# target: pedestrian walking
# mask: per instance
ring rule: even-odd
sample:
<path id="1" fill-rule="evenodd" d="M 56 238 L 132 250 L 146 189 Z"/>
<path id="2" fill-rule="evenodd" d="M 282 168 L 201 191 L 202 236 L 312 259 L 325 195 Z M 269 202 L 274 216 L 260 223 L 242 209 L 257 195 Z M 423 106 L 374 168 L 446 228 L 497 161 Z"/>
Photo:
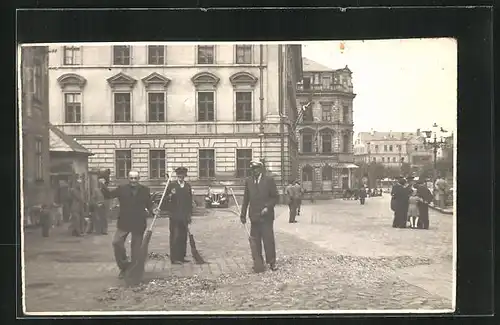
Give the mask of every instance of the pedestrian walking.
<path id="1" fill-rule="evenodd" d="M 94 229 L 97 234 L 107 235 L 108 227 L 108 220 L 109 202 L 104 195 L 101 187 L 97 187 L 99 188 L 95 188 L 92 194 L 92 204 L 93 208 L 92 211 L 94 223 Z M 106 181 L 105 177 L 103 175 L 99 175 L 97 179 L 101 182 Z"/>
<path id="2" fill-rule="evenodd" d="M 188 169 L 184 167 L 178 167 L 175 171 L 177 178 L 177 182 L 170 182 L 166 192 L 166 199 L 162 205 L 161 209 L 167 210 L 170 218 L 169 226 L 170 238 L 170 258 L 172 264 L 180 264 L 189 262 L 186 257 L 188 234 L 188 226 L 191 222 L 193 203 L 192 189 L 190 184 L 184 180 L 187 175 Z"/>
<path id="3" fill-rule="evenodd" d="M 398 181 L 393 187 L 391 191 L 391 208 L 394 212 L 394 216 L 393 223 L 392 227 L 397 228 L 406 228 L 407 220 L 408 204 L 409 194 L 409 190 L 406 186 L 407 182 L 402 176 Z"/>
<path id="4" fill-rule="evenodd" d="M 422 200 L 418 203 L 419 213 L 419 220 L 417 224 L 417 228 L 422 229 L 429 229 L 429 206 L 428 206 L 433 199 L 432 193 L 431 192 L 424 181 L 419 180 L 417 183 L 417 194 Z"/>
<path id="5" fill-rule="evenodd" d="M 297 223 L 296 219 L 298 206 L 298 202 L 300 195 L 300 190 L 301 189 L 296 186 L 295 180 L 290 180 L 289 184 L 286 189 L 286 192 L 289 209 L 289 223 Z"/>
<path id="6" fill-rule="evenodd" d="M 128 177 L 128 184 L 122 185 L 113 190 L 108 189 L 105 179 L 101 178 L 99 180 L 101 190 L 104 198 L 108 199 L 117 198 L 119 201 L 119 213 L 117 223 L 117 228 L 113 238 L 112 244 L 116 262 L 120 271 L 119 277 L 122 278 L 130 265 L 136 262 L 140 252 L 144 233 L 146 228 L 148 213 L 153 213 L 152 208 L 152 202 L 150 198 L 150 188 L 139 183 L 139 173 L 136 171 L 130 171 Z M 125 247 L 125 242 L 129 234 L 131 234 L 131 261 L 128 260 Z"/>
<path id="7" fill-rule="evenodd" d="M 363 205 L 365 204 L 365 202 L 367 195 L 367 189 L 365 187 L 361 187 L 359 190 L 359 196 L 360 204 Z"/>
<path id="8" fill-rule="evenodd" d="M 245 187 L 240 219 L 244 225 L 246 222 L 247 210 L 251 224 L 251 228 L 250 235 L 255 239 L 257 252 L 263 263 L 262 252 L 262 243 L 264 246 L 266 262 L 272 271 L 277 270 L 276 263 L 276 256 L 274 232 L 273 228 L 275 216 L 274 208 L 278 200 L 278 192 L 275 182 L 273 178 L 264 174 L 264 166 L 262 162 L 254 160 L 250 164 L 253 175 L 245 180 Z"/>
<path id="9" fill-rule="evenodd" d="M 411 195 L 409 196 L 408 203 L 409 203 L 408 208 L 408 218 L 410 226 L 410 228 L 416 228 L 419 220 L 419 211 L 418 204 L 420 203 L 421 199 L 417 194 L 417 189 L 413 186 Z"/>
<path id="10" fill-rule="evenodd" d="M 305 191 L 298 180 L 296 180 L 294 185 L 296 189 L 298 194 L 297 203 L 297 216 L 300 216 L 301 211 L 302 199 Z"/>
<path id="11" fill-rule="evenodd" d="M 70 220 L 70 231 L 72 236 L 79 237 L 83 235 L 83 226 L 84 218 L 85 202 L 83 190 L 82 179 L 80 175 L 76 175 L 71 188 L 69 192 L 70 196 L 71 205 L 70 212 L 71 213 Z"/>

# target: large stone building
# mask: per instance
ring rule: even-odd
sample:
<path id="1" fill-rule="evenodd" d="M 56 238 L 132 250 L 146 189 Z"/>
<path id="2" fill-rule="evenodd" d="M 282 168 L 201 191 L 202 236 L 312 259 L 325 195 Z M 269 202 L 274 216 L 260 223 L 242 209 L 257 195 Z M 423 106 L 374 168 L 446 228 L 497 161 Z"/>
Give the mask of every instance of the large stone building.
<path id="1" fill-rule="evenodd" d="M 175 167 L 182 166 L 189 168 L 188 177 L 195 187 L 200 189 L 216 179 L 227 178 L 238 180 L 248 175 L 251 158 L 264 158 L 268 169 L 280 183 L 296 172 L 292 166 L 297 145 L 289 123 L 296 118 L 295 85 L 301 78 L 301 45 L 253 44 L 228 44 L 175 45 L 155 44 L 61 46 L 52 48 L 57 51 L 50 56 L 51 122 L 94 153 L 89 162 L 89 168 L 110 168 L 114 179 L 125 179 L 130 168 L 138 170 L 143 180 L 152 187 L 158 186 Z"/>
<path id="2" fill-rule="evenodd" d="M 21 132 L 22 177 L 23 201 L 25 212 L 27 218 L 27 209 L 44 204 L 51 204 L 49 153 L 49 109 L 48 102 L 49 96 L 48 85 L 48 47 L 42 46 L 26 46 L 21 48 L 20 69 L 21 84 L 20 105 L 20 115 L 22 123 Z"/>
<path id="3" fill-rule="evenodd" d="M 353 169 L 358 167 L 354 165 L 353 148 L 353 100 L 355 96 L 351 77 L 352 73 L 347 67 L 335 70 L 324 66 L 307 58 L 303 58 L 303 79 L 297 84 L 297 102 L 301 107 L 310 103 L 305 110 L 303 118 L 296 129 L 300 140 L 299 168 L 303 185 L 308 191 L 334 193 L 344 188 L 354 186 Z"/>
<path id="4" fill-rule="evenodd" d="M 432 161 L 432 150 L 425 146 L 424 141 L 424 134 L 418 130 L 415 132 L 382 132 L 373 130 L 370 132 L 360 132 L 357 136 L 354 147 L 355 155 L 355 161 L 358 163 L 366 163 L 373 162 L 383 164 L 386 168 L 400 169 L 403 163 L 409 163 L 414 170 Z"/>

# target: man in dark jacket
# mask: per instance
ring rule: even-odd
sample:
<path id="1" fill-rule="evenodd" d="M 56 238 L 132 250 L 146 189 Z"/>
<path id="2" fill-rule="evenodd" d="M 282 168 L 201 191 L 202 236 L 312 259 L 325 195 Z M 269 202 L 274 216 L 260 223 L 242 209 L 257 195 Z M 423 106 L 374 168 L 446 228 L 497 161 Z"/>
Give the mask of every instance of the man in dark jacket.
<path id="1" fill-rule="evenodd" d="M 116 230 L 113 240 L 113 245 L 116 262 L 120 270 L 120 277 L 123 277 L 124 273 L 128 267 L 136 261 L 141 248 L 144 233 L 146 228 L 148 213 L 153 213 L 152 208 L 152 201 L 150 198 L 150 189 L 143 185 L 139 184 L 139 173 L 136 171 L 130 171 L 128 176 L 129 184 L 119 186 L 113 190 L 109 190 L 103 177 L 99 179 L 103 196 L 108 199 L 114 198 L 118 198 L 120 207 Z M 125 246 L 125 242 L 130 232 L 131 234 L 131 262 L 128 261 Z"/>
<path id="2" fill-rule="evenodd" d="M 180 264 L 190 262 L 186 258 L 187 241 L 188 233 L 188 226 L 191 222 L 193 204 L 192 189 L 189 183 L 184 180 L 187 175 L 187 168 L 183 167 L 180 167 L 175 170 L 177 177 L 177 181 L 169 183 L 166 194 L 167 201 L 162 206 L 162 210 L 165 209 L 169 212 L 170 216 L 169 228 L 170 236 L 170 259 L 173 264 Z"/>
<path id="3" fill-rule="evenodd" d="M 262 244 L 263 242 L 266 258 L 266 263 L 269 264 L 271 270 L 277 270 L 276 263 L 276 259 L 275 242 L 273 226 L 275 217 L 274 208 L 278 200 L 278 194 L 276 185 L 273 178 L 264 174 L 264 166 L 262 162 L 253 160 L 250 165 L 254 175 L 246 179 L 244 194 L 240 219 L 244 225 L 246 222 L 247 209 L 251 225 L 251 235 L 256 241 L 257 250 L 262 260 Z"/>
<path id="4" fill-rule="evenodd" d="M 411 188 L 407 187 L 407 181 L 404 177 L 400 177 L 397 183 L 393 187 L 391 193 L 391 208 L 394 212 L 394 216 L 393 223 L 392 227 L 397 228 L 406 228 L 407 220 L 408 206 L 408 202 Z"/>
<path id="5" fill-rule="evenodd" d="M 426 185 L 425 182 L 419 179 L 417 183 L 417 195 L 424 201 L 418 203 L 419 213 L 419 219 L 417 224 L 417 228 L 422 229 L 429 229 L 429 211 L 428 204 L 433 201 L 433 196 L 431 192 Z"/>

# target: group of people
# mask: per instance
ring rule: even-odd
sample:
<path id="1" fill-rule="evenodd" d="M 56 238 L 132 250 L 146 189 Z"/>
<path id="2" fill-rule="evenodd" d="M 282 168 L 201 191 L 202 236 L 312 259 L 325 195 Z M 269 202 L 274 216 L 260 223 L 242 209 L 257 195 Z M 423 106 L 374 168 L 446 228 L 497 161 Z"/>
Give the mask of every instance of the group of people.
<path id="1" fill-rule="evenodd" d="M 180 167 L 175 170 L 176 176 L 176 181 L 170 181 L 165 191 L 165 198 L 160 206 L 154 207 L 149 188 L 139 182 L 139 172 L 130 170 L 128 177 L 128 183 L 113 189 L 109 189 L 105 178 L 98 178 L 103 199 L 118 199 L 120 204 L 117 223 L 117 229 L 113 237 L 112 245 L 116 262 L 120 272 L 119 276 L 122 277 L 127 270 L 139 257 L 148 216 L 154 214 L 158 215 L 162 211 L 166 211 L 169 217 L 170 259 L 172 264 L 181 264 L 190 262 L 186 259 L 188 232 L 188 228 L 192 221 L 193 205 L 193 197 L 191 185 L 185 179 L 188 170 L 184 167 Z M 263 263 L 262 250 L 262 245 L 265 252 L 265 261 L 271 270 L 276 270 L 276 255 L 274 233 L 274 208 L 278 201 L 277 187 L 273 178 L 265 174 L 265 167 L 262 161 L 255 160 L 251 162 L 252 175 L 245 180 L 245 188 L 240 216 L 241 223 L 246 224 L 248 215 L 251 225 L 250 233 L 255 241 L 259 255 Z M 131 233 L 130 261 L 127 255 L 125 245 L 126 239 Z"/>
<path id="2" fill-rule="evenodd" d="M 413 177 L 406 178 L 400 177 L 397 183 L 392 187 L 391 194 L 391 209 L 394 213 L 394 217 L 392 227 L 397 228 L 408 228 L 429 229 L 429 211 L 428 204 L 433 201 L 433 196 L 431 192 L 423 181 L 419 180 L 415 182 Z"/>

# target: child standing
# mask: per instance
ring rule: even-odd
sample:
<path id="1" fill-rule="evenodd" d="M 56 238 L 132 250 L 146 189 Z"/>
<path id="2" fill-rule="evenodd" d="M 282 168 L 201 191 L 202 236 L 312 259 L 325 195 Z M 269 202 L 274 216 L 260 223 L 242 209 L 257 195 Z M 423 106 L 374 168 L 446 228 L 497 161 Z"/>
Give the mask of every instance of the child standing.
<path id="1" fill-rule="evenodd" d="M 408 211 L 408 217 L 410 224 L 410 228 L 416 228 L 418 223 L 419 215 L 418 203 L 422 201 L 422 199 L 421 198 L 417 196 L 417 190 L 416 188 L 412 188 L 412 192 L 408 202 L 409 202 Z"/>

